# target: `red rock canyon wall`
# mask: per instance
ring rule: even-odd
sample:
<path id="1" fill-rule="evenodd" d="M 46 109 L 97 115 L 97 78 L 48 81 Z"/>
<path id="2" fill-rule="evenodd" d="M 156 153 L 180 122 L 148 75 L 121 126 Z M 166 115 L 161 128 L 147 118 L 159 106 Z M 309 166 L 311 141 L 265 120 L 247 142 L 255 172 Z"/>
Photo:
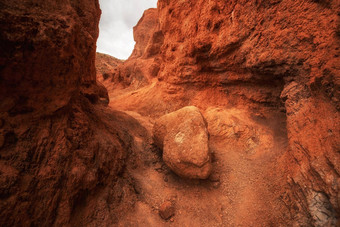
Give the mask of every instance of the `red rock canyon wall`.
<path id="1" fill-rule="evenodd" d="M 117 176 L 122 170 L 127 152 L 130 148 L 130 135 L 120 123 L 132 119 L 125 115 L 111 111 L 100 104 L 101 99 L 107 100 L 107 92 L 105 88 L 96 85 L 95 64 L 96 41 L 98 36 L 98 24 L 101 12 L 97 0 L 19 1 L 5 0 L 0 3 L 0 122 L 0 226 L 62 226 L 109 225 L 117 219 L 114 214 L 109 215 L 116 205 L 120 195 L 114 191 L 124 188 L 116 185 Z"/>

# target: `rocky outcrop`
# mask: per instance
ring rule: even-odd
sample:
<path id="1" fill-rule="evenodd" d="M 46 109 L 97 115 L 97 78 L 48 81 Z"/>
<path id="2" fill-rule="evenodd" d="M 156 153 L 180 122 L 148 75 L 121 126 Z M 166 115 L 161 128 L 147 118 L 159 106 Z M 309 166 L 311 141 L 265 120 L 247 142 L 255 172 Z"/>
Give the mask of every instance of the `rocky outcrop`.
<path id="1" fill-rule="evenodd" d="M 154 140 L 156 145 L 163 150 L 163 160 L 174 172 L 180 176 L 193 179 L 206 179 L 210 175 L 212 167 L 210 153 L 208 145 L 208 132 L 206 128 L 206 124 L 204 119 L 198 108 L 193 106 L 189 106 L 163 116 L 156 121 L 154 127 Z"/>
<path id="2" fill-rule="evenodd" d="M 96 52 L 96 70 L 97 82 L 100 81 L 98 82 L 102 83 L 110 79 L 111 79 L 111 85 L 113 81 L 114 82 L 112 75 L 115 73 L 116 69 L 117 66 L 124 62 L 124 61 L 111 56 L 106 54 Z"/>
<path id="3" fill-rule="evenodd" d="M 118 65 L 122 64 L 124 61 L 113 57 L 106 54 L 98 53 L 97 51 L 96 56 L 96 72 L 97 84 L 99 84 L 104 85 L 106 89 L 112 91 L 116 88 L 120 86 L 119 85 L 120 79 L 115 78 L 114 75 L 118 74 L 118 68 L 117 70 Z M 118 86 L 117 85 L 118 82 Z"/>
<path id="4" fill-rule="evenodd" d="M 163 34 L 159 27 L 158 16 L 158 9 L 147 9 L 138 23 L 133 29 L 134 39 L 136 42 L 133 52 L 127 61 L 125 61 L 117 67 L 112 77 L 113 82 L 117 85 L 119 89 L 128 87 L 134 90 L 145 86 L 148 84 L 158 75 L 160 62 L 159 55 L 161 46 L 163 42 Z M 115 91 L 113 90 L 108 89 L 113 92 Z"/>
<path id="5" fill-rule="evenodd" d="M 300 212 L 309 214 L 311 219 L 307 221 L 317 226 L 336 226 L 339 219 L 339 200 L 338 200 L 340 180 L 339 173 L 340 168 L 339 163 L 340 159 L 339 150 L 340 126 L 339 119 L 339 111 L 335 103 L 334 104 L 324 92 L 325 86 L 320 84 L 315 87 L 309 87 L 293 81 L 285 87 L 282 93 L 282 97 L 286 100 L 285 103 L 287 118 L 287 126 L 290 148 L 290 153 L 293 157 L 296 165 L 291 175 L 289 175 L 288 180 L 295 194 L 292 199 L 299 204 L 298 209 Z M 336 81 L 327 81 L 333 84 Z M 322 81 L 327 79 L 322 77 Z M 301 220 L 301 216 L 296 218 Z"/>

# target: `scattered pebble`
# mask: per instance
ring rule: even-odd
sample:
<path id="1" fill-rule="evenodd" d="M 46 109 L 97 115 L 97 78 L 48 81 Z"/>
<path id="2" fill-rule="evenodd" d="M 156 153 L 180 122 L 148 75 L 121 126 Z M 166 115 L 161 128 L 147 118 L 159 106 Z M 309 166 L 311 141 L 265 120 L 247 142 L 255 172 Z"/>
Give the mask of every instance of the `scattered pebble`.
<path id="1" fill-rule="evenodd" d="M 209 178 L 210 181 L 213 182 L 219 182 L 220 180 L 220 175 L 217 173 L 215 172 L 211 174 Z"/>
<path id="2" fill-rule="evenodd" d="M 214 182 L 213 185 L 214 188 L 218 188 L 220 186 L 220 182 Z"/>
<path id="3" fill-rule="evenodd" d="M 155 169 L 158 173 L 162 173 L 163 172 L 162 168 L 157 168 Z"/>
<path id="4" fill-rule="evenodd" d="M 141 194 L 142 193 L 142 189 L 140 185 L 137 183 L 136 182 L 133 186 L 134 190 L 135 190 L 136 194 Z"/>
<path id="5" fill-rule="evenodd" d="M 336 97 L 332 97 L 332 101 L 337 102 L 339 101 Z"/>
<path id="6" fill-rule="evenodd" d="M 173 203 L 169 201 L 164 201 L 166 202 L 163 202 L 159 209 L 159 214 L 162 219 L 167 220 L 173 216 L 174 216 L 175 212 L 175 209 Z"/>

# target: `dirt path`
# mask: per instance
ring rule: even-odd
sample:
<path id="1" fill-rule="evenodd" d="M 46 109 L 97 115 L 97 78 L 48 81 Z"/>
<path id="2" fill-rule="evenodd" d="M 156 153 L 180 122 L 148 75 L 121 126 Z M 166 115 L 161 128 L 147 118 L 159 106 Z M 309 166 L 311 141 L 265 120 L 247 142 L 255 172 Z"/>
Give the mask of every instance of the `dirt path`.
<path id="1" fill-rule="evenodd" d="M 214 170 L 209 180 L 188 180 L 182 179 L 174 174 L 165 166 L 156 150 L 152 146 L 151 132 L 152 126 L 152 119 L 141 116 L 134 112 L 125 112 L 139 121 L 148 132 L 145 136 L 134 135 L 136 149 L 135 153 L 127 166 L 128 175 L 133 178 L 134 189 L 137 195 L 137 200 L 129 212 L 123 215 L 119 220 L 119 226 L 288 226 L 289 222 L 288 212 L 280 198 L 285 188 L 283 174 L 277 164 L 280 157 L 286 152 L 284 132 L 279 132 L 280 124 L 284 124 L 284 119 L 278 118 L 277 114 L 263 124 L 250 118 L 245 111 L 211 108 L 205 111 L 205 116 L 208 122 L 210 135 L 210 148 L 213 153 L 213 160 Z M 166 222 L 158 214 L 158 207 L 166 200 L 172 201 L 175 205 L 175 216 Z"/>

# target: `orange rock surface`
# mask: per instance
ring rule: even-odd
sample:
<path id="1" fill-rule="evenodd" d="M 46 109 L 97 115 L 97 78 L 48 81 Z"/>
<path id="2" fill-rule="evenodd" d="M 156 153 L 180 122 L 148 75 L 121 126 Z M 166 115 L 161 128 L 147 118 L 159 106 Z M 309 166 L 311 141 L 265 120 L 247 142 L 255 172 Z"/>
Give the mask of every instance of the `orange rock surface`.
<path id="1" fill-rule="evenodd" d="M 332 226 L 339 226 L 340 142 L 339 112 L 340 38 L 339 13 L 340 3 L 336 0 L 315 1 L 271 0 L 213 1 L 159 0 L 157 9 L 148 9 L 134 29 L 135 48 L 129 59 L 122 61 L 95 52 L 100 12 L 98 1 L 54 1 L 5 0 L 0 3 L 0 226 Z M 197 106 L 207 122 L 212 165 L 211 176 L 205 180 L 188 180 L 177 176 L 162 160 L 160 149 L 154 144 L 152 128 L 157 118 L 186 106 Z M 175 216 L 165 221 L 158 215 L 164 201 L 169 201 L 175 209 Z"/>

